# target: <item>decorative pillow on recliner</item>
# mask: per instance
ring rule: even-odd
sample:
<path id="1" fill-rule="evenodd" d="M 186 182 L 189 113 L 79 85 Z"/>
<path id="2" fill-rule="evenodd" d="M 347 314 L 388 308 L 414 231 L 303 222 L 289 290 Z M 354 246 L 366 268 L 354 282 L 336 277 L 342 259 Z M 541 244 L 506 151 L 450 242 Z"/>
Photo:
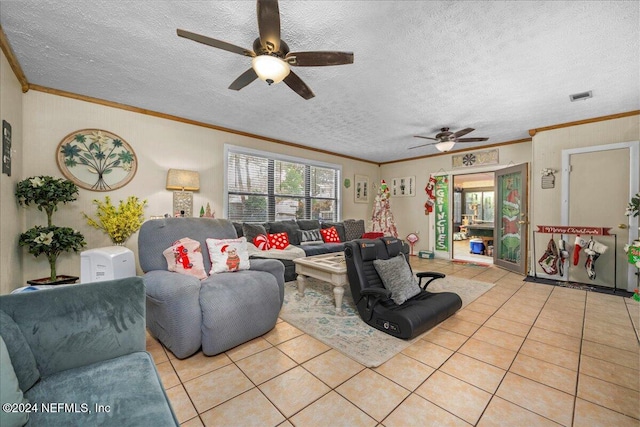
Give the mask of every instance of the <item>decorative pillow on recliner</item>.
<path id="1" fill-rule="evenodd" d="M 270 249 L 276 249 L 283 250 L 290 245 L 288 234 L 285 232 L 280 232 L 282 233 L 268 234 L 269 246 Z"/>
<path id="2" fill-rule="evenodd" d="M 204 267 L 201 246 L 198 241 L 188 238 L 183 238 L 173 243 L 172 246 L 162 252 L 167 261 L 168 270 L 174 272 L 194 276 L 201 280 L 208 277 Z"/>
<path id="3" fill-rule="evenodd" d="M 247 247 L 247 239 L 243 237 L 236 239 L 206 239 L 207 245 L 212 266 L 210 274 L 225 272 L 230 272 L 250 269 L 249 255 Z"/>
<path id="4" fill-rule="evenodd" d="M 381 279 L 385 288 L 392 292 L 391 297 L 397 305 L 401 305 L 407 300 L 419 294 L 421 290 L 411 270 L 402 253 L 387 260 L 374 260 L 373 264 Z"/>
<path id="5" fill-rule="evenodd" d="M 335 227 L 332 226 L 332 227 L 324 229 L 320 229 L 320 232 L 325 243 L 340 243 L 341 241 L 337 231 Z"/>

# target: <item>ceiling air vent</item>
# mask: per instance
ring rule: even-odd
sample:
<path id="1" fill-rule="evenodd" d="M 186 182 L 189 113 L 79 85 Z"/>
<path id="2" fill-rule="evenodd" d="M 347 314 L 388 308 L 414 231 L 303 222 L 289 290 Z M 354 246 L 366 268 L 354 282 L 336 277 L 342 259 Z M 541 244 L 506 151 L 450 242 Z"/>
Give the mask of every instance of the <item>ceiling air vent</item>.
<path id="1" fill-rule="evenodd" d="M 570 101 L 573 102 L 581 100 L 585 100 L 593 97 L 592 92 L 593 91 L 586 91 L 588 92 L 584 92 L 570 95 Z"/>

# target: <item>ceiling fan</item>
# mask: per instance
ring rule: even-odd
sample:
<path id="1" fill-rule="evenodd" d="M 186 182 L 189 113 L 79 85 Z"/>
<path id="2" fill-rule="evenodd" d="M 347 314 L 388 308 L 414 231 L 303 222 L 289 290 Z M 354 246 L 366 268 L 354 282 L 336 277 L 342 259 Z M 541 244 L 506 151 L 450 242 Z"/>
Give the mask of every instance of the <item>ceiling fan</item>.
<path id="1" fill-rule="evenodd" d="M 434 145 L 441 152 L 446 152 L 452 149 L 456 143 L 464 143 L 486 141 L 490 138 L 459 138 L 475 130 L 472 128 L 466 128 L 455 132 L 451 132 L 448 127 L 441 128 L 441 132 L 436 135 L 435 138 L 431 137 L 416 135 L 413 137 L 432 140 L 437 142 L 419 145 L 412 147 L 408 149 L 413 149 L 430 145 Z"/>
<path id="2" fill-rule="evenodd" d="M 279 6 L 277 0 L 257 0 L 257 15 L 259 34 L 253 44 L 253 50 L 247 49 L 222 41 L 177 28 L 177 35 L 207 45 L 252 58 L 252 67 L 239 76 L 228 88 L 234 90 L 240 90 L 258 78 L 262 79 L 270 85 L 283 82 L 302 97 L 308 100 L 315 96 L 311 90 L 294 72 L 290 70 L 290 66 L 326 66 L 350 64 L 354 61 L 353 52 L 323 51 L 290 52 L 287 44 L 281 39 Z"/>

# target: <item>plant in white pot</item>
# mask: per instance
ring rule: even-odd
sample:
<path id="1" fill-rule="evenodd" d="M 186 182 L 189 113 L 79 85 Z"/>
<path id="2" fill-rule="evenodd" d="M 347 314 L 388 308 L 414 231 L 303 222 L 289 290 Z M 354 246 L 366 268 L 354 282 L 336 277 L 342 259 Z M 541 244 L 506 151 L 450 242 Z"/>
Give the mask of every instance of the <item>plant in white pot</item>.
<path id="1" fill-rule="evenodd" d="M 69 227 L 60 227 L 52 225 L 52 218 L 53 212 L 57 211 L 60 203 L 64 204 L 77 200 L 78 188 L 74 183 L 68 180 L 56 178 L 49 176 L 34 176 L 18 182 L 15 194 L 20 205 L 25 206 L 35 205 L 40 211 L 44 211 L 47 216 L 47 226 L 35 226 L 20 235 L 19 245 L 27 247 L 29 253 L 37 257 L 45 254 L 50 266 L 50 277 L 33 281 L 42 284 L 59 282 L 62 276 L 58 276 L 56 270 L 57 259 L 62 253 L 71 251 L 76 252 L 80 251 L 86 244 L 84 237 L 81 233 Z M 64 276 L 69 281 L 75 281 L 78 277 Z"/>

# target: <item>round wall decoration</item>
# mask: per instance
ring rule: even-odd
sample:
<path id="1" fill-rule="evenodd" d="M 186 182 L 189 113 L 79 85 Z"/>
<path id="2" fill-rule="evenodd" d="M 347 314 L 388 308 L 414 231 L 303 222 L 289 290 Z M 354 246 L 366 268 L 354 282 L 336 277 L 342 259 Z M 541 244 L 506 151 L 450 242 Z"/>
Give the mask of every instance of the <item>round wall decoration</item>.
<path id="1" fill-rule="evenodd" d="M 131 146 L 120 137 L 108 131 L 96 129 L 83 129 L 69 133 L 59 144 L 56 151 L 57 164 L 64 176 L 82 188 L 94 191 L 111 191 L 125 186 L 134 176 L 137 170 L 137 158 Z"/>

